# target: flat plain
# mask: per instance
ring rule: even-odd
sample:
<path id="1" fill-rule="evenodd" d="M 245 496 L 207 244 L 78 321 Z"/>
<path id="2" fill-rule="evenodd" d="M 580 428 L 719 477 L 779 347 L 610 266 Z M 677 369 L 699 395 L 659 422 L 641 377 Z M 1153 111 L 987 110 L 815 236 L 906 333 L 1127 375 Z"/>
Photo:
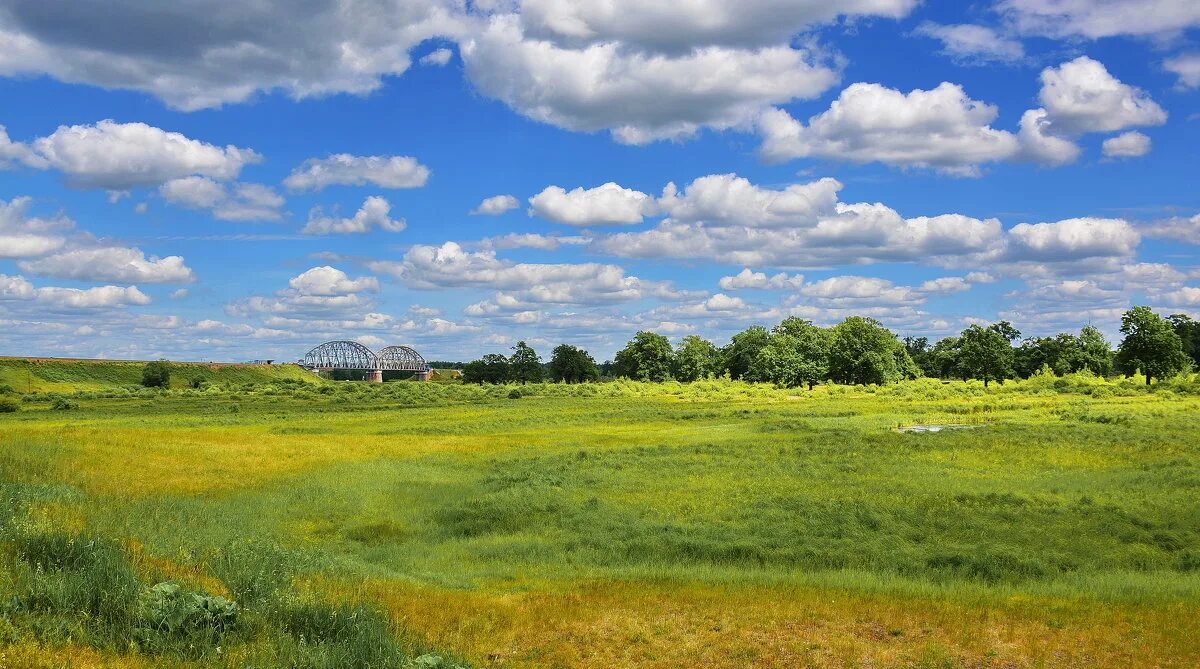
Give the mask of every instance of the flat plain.
<path id="1" fill-rule="evenodd" d="M 224 379 L 201 374 L 172 390 L 136 389 L 121 375 L 13 365 L 0 366 L 0 380 L 25 393 L 20 412 L 0 414 L 0 474 L 4 495 L 0 565 L 0 666 L 251 667 L 1196 667 L 1200 661 L 1200 379 L 1182 378 L 1147 389 L 1140 380 L 1041 376 L 1004 385 L 920 380 L 882 387 L 819 386 L 811 391 L 725 381 L 507 386 L 326 382 L 286 371 Z M 897 429 L 915 425 L 968 426 L 924 433 Z"/>

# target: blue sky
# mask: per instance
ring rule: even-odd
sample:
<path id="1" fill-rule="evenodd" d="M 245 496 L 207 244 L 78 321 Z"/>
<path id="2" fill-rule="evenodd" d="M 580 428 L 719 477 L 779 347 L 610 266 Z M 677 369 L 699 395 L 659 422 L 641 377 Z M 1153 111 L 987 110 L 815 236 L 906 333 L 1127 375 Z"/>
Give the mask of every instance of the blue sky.
<path id="1" fill-rule="evenodd" d="M 467 359 L 527 339 L 543 351 L 567 341 L 607 358 L 640 328 L 725 341 L 731 332 L 797 315 L 828 325 L 850 314 L 872 315 L 903 335 L 945 336 L 973 322 L 1009 319 L 1028 335 L 1052 334 L 1091 322 L 1115 338 L 1120 312 L 1132 304 L 1200 316 L 1200 190 L 1196 186 L 1200 130 L 1200 6 L 1185 1 L 1003 0 L 970 4 L 883 0 L 670 3 L 627 0 L 444 2 L 313 0 L 299 13 L 293 3 L 263 2 L 240 8 L 199 0 L 165 7 L 135 1 L 0 2 L 0 354 L 232 360 L 297 357 L 325 338 L 354 338 L 373 346 L 410 344 L 432 359 Z"/>

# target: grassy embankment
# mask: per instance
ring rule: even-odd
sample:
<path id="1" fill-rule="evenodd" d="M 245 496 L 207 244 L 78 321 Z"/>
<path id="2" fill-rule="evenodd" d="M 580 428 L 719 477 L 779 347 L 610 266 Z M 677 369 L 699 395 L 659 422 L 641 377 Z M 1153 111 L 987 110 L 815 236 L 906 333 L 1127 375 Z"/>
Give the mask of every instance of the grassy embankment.
<path id="1" fill-rule="evenodd" d="M 49 358 L 26 358 L 0 357 L 0 388 L 7 386 L 20 393 L 51 392 L 70 392 L 140 387 L 144 362 Z M 191 363 L 172 363 L 171 388 L 188 388 L 195 383 L 240 384 L 262 384 L 286 379 L 308 381 L 315 381 L 314 375 L 294 364 L 260 365 Z"/>
<path id="2" fill-rule="evenodd" d="M 921 381 L 881 389 L 820 387 L 814 393 L 724 382 L 654 385 L 623 383 L 569 387 L 487 388 L 434 384 L 306 384 L 295 381 L 146 393 L 112 389 L 79 393 L 75 411 L 52 411 L 47 396 L 30 396 L 19 413 L 0 415 L 0 461 L 6 488 L 0 631 L 0 663 L 81 659 L 118 666 L 395 666 L 431 654 L 480 667 L 635 666 L 1193 667 L 1200 663 L 1200 443 L 1200 386 L 1194 378 L 1146 390 L 1135 380 L 1115 382 L 1079 377 L 993 385 Z M 238 602 L 240 614 L 225 630 L 211 616 L 177 630 L 155 625 L 152 585 L 165 581 Z M 894 428 L 917 423 L 969 423 L 977 429 L 907 435 Z"/>

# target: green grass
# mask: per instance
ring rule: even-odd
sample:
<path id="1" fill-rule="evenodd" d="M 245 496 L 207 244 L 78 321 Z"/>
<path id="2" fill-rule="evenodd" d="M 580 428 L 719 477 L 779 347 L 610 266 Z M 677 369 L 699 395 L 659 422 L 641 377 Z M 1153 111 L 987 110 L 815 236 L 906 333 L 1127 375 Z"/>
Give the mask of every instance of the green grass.
<path id="1" fill-rule="evenodd" d="M 0 473 L 5 481 L 4 598 L 21 604 L 4 614 L 16 647 L 56 653 L 80 643 L 112 661 L 137 666 L 399 666 L 416 662 L 489 666 L 1047 666 L 1195 666 L 1200 660 L 1200 505 L 1200 387 L 1193 377 L 1145 388 L 1138 379 L 1112 381 L 1082 376 L 993 385 L 921 381 L 883 388 L 820 387 L 812 392 L 717 381 L 692 384 L 487 387 L 399 382 L 390 384 L 270 382 L 123 394 L 117 384 L 68 394 L 79 407 L 56 411 L 50 394 L 27 395 L 19 412 L 0 415 Z M 188 638 L 145 641 L 145 593 L 165 581 L 199 597 L 227 597 L 240 607 L 237 627 Z M 895 427 L 931 423 L 974 424 L 976 429 L 909 435 Z"/>
<path id="2" fill-rule="evenodd" d="M 57 359 L 0 358 L 0 388 L 8 387 L 20 393 L 45 392 L 70 392 L 85 390 L 117 389 L 141 386 L 143 362 Z M 171 388 L 188 388 L 194 383 L 217 384 L 259 384 L 282 380 L 317 382 L 316 376 L 293 364 L 266 365 L 247 365 L 184 363 L 171 363 Z"/>

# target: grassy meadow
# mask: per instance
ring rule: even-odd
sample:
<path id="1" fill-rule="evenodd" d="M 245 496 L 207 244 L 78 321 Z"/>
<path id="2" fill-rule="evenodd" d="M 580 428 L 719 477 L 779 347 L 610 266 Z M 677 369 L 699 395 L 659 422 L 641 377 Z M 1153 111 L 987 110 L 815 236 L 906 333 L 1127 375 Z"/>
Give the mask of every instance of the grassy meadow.
<path id="1" fill-rule="evenodd" d="M 824 386 L 809 391 L 723 381 L 479 387 L 449 383 L 325 383 L 285 365 L 251 378 L 210 376 L 163 391 L 140 389 L 115 371 L 41 368 L 48 380 L 12 361 L 0 362 L 0 381 L 22 394 L 20 411 L 0 414 L 0 666 L 67 667 L 1200 667 L 1200 377 L 1182 378 L 1145 388 L 1142 381 L 1042 376 L 1001 385 L 920 380 L 880 388 Z M 896 429 L 925 423 L 968 426 L 921 434 Z"/>

